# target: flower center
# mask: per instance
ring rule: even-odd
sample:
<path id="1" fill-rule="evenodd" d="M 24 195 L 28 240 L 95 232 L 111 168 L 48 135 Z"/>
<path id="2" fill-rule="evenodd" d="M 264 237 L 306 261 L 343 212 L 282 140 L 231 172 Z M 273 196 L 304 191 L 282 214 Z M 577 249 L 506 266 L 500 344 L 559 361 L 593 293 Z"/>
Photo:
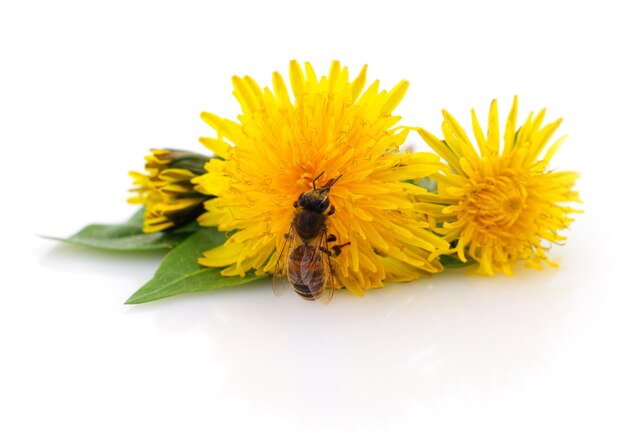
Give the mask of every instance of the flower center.
<path id="1" fill-rule="evenodd" d="M 476 229 L 481 232 L 504 237 L 510 229 L 518 220 L 526 204 L 527 193 L 526 188 L 514 174 L 503 174 L 490 177 L 473 178 L 466 183 L 464 196 L 460 203 L 460 215 Z"/>

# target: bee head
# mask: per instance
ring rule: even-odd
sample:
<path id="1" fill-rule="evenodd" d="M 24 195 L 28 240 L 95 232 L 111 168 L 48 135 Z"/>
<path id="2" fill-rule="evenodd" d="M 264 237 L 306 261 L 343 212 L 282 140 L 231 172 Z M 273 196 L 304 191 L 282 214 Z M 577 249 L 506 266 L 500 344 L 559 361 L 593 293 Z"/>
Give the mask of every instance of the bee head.
<path id="1" fill-rule="evenodd" d="M 328 209 L 330 205 L 330 201 L 328 197 L 328 190 L 313 190 L 302 193 L 299 197 L 297 202 L 297 206 L 305 209 L 313 211 L 319 213 L 324 213 Z"/>
<path id="2" fill-rule="evenodd" d="M 334 179 L 332 179 L 325 185 L 321 188 L 317 188 L 316 183 L 323 173 L 314 179 L 312 183 L 313 187 L 313 190 L 307 191 L 299 195 L 297 202 L 293 206 L 299 207 L 319 213 L 323 213 L 329 210 L 331 206 L 328 194 L 331 188 L 341 177 L 341 175 Z"/>

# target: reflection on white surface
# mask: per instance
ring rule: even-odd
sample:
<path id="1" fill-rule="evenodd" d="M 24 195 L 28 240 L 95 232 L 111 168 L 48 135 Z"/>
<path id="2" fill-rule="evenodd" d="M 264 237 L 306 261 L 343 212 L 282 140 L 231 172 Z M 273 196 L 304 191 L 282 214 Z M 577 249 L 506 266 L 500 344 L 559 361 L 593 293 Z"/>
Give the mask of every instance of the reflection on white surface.
<path id="1" fill-rule="evenodd" d="M 562 268 L 537 271 L 518 266 L 515 277 L 467 277 L 465 268 L 407 284 L 391 284 L 381 290 L 370 290 L 363 299 L 340 290 L 329 305 L 307 302 L 292 294 L 274 298 L 269 280 L 203 294 L 180 296 L 143 305 L 127 306 L 121 303 L 153 273 L 161 255 L 99 252 L 65 245 L 52 246 L 37 239 L 38 271 L 45 279 L 29 281 L 34 299 L 12 298 L 0 326 L 22 337 L 9 354 L 22 355 L 24 349 L 32 350 L 5 380 L 20 379 L 20 383 L 9 387 L 13 416 L 45 416 L 42 422 L 60 434 L 68 429 L 63 417 L 77 416 L 72 436 L 78 439 L 99 423 L 94 410 L 125 426 L 134 440 L 197 441 L 197 435 L 231 435 L 247 439 L 265 431 L 283 441 L 304 433 L 313 440 L 326 437 L 370 440 L 389 435 L 452 435 L 455 441 L 468 430 L 494 429 L 494 442 L 523 415 L 549 429 L 560 429 L 572 416 L 591 415 L 595 422 L 612 422 L 615 411 L 592 407 L 612 397 L 613 381 L 598 390 L 592 380 L 616 380 L 623 365 L 612 347 L 619 342 L 620 316 L 604 306 L 617 300 L 609 282 L 600 287 L 594 277 L 606 264 L 588 261 L 584 253 L 594 236 L 584 218 L 579 225 L 579 238 L 551 252 Z M 16 310 L 24 311 L 32 327 L 7 314 Z M 102 438 L 116 439 L 113 427 Z M 12 422 L 21 429 L 27 425 L 25 420 Z M 32 429 L 31 441 L 41 434 Z"/>
<path id="2" fill-rule="evenodd" d="M 413 408 L 438 409 L 452 398 L 461 402 L 509 397 L 531 380 L 537 371 L 541 372 L 557 352 L 560 336 L 567 334 L 569 305 L 575 290 L 573 281 L 554 269 L 541 272 L 521 269 L 517 278 L 468 278 L 463 270 L 452 271 L 446 275 L 408 284 L 390 285 L 384 290 L 370 292 L 363 299 L 340 292 L 328 306 L 303 301 L 298 296 L 274 298 L 268 284 L 258 283 L 243 292 L 232 290 L 211 294 L 188 296 L 147 305 L 128 307 L 129 315 L 153 315 L 157 327 L 170 334 L 203 334 L 211 362 L 219 367 L 224 377 L 218 395 L 245 402 L 251 413 L 291 418 L 314 428 L 339 416 L 343 417 L 340 426 L 348 428 L 357 423 L 380 424 Z"/>
<path id="3" fill-rule="evenodd" d="M 514 278 L 467 276 L 465 268 L 407 284 L 390 284 L 385 289 L 369 291 L 363 299 L 340 290 L 329 305 L 307 302 L 292 294 L 274 298 L 269 280 L 203 294 L 180 296 L 144 305 L 126 306 L 122 302 L 154 273 L 162 254 L 128 254 L 96 251 L 32 239 L 35 261 L 34 278 L 21 281 L 25 297 L 11 296 L 0 313 L 3 337 L 20 337 L 6 342 L 5 355 L 12 356 L 2 391 L 11 401 L 7 416 L 13 430 L 25 434 L 23 441 L 38 441 L 43 431 L 81 442 L 101 421 L 103 414 L 126 431 L 129 441 L 202 441 L 201 437 L 229 435 L 234 439 L 249 439 L 266 432 L 282 442 L 306 434 L 310 442 L 321 439 L 374 441 L 391 435 L 395 441 L 405 435 L 440 436 L 455 442 L 468 432 L 491 430 L 491 441 L 500 441 L 522 415 L 535 425 L 556 432 L 577 416 L 580 421 L 567 435 L 605 423 L 608 430 L 617 421 L 618 409 L 604 407 L 624 386 L 619 384 L 623 367 L 621 311 L 614 307 L 623 306 L 610 281 L 594 278 L 619 265 L 587 260 L 586 249 L 597 237 L 584 217 L 578 225 L 578 236 L 551 255 L 562 267 L 539 272 L 519 266 Z M 116 426 L 103 431 L 101 442 L 117 440 Z M 41 428 L 28 427 L 30 416 L 41 417 Z M 531 427 L 519 441 L 529 441 Z"/>

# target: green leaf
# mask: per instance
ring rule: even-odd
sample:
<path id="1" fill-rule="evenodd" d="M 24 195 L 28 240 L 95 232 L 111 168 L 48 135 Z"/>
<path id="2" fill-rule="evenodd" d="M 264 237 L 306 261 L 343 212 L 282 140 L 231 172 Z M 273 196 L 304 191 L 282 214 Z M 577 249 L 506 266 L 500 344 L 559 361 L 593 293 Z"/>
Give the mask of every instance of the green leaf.
<path id="1" fill-rule="evenodd" d="M 203 252 L 220 245 L 226 240 L 225 235 L 213 228 L 201 228 L 177 247 L 166 255 L 155 275 L 152 279 L 137 291 L 127 300 L 125 304 L 139 304 L 177 295 L 198 292 L 203 292 L 215 289 L 239 285 L 267 277 L 265 276 L 250 275 L 243 277 L 225 277 L 220 274 L 221 269 L 203 267 L 196 262 Z"/>
<path id="2" fill-rule="evenodd" d="M 428 177 L 423 177 L 425 178 L 421 178 L 417 183 L 417 187 L 418 186 L 427 190 L 428 192 L 433 193 L 437 193 L 437 181 L 432 178 Z"/>
<path id="3" fill-rule="evenodd" d="M 142 207 L 142 208 L 135 212 L 131 218 L 125 223 L 141 227 L 143 226 L 144 217 L 145 211 L 145 207 Z"/>
<path id="4" fill-rule="evenodd" d="M 449 255 L 442 255 L 439 257 L 441 263 L 444 267 L 444 269 L 462 268 L 468 266 L 475 264 L 475 261 L 470 259 L 465 262 L 461 261 L 458 257 Z"/>
<path id="5" fill-rule="evenodd" d="M 77 245 L 109 250 L 128 251 L 141 251 L 165 249 L 172 249 L 181 243 L 190 235 L 199 229 L 198 225 L 194 222 L 173 230 L 149 234 L 144 233 L 142 229 L 144 209 L 140 209 L 126 223 L 115 225 L 92 224 L 68 238 L 43 237 Z"/>

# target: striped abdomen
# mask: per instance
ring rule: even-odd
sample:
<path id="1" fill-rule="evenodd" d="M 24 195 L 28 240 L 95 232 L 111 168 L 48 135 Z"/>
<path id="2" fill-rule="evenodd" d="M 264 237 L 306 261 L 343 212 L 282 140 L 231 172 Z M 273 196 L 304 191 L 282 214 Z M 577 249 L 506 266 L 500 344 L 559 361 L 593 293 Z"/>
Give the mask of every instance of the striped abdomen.
<path id="1" fill-rule="evenodd" d="M 308 300 L 315 300 L 319 298 L 325 289 L 328 277 L 324 262 L 324 258 L 318 248 L 306 244 L 302 244 L 293 249 L 289 255 L 288 272 L 288 278 L 293 288 L 299 295 Z"/>

